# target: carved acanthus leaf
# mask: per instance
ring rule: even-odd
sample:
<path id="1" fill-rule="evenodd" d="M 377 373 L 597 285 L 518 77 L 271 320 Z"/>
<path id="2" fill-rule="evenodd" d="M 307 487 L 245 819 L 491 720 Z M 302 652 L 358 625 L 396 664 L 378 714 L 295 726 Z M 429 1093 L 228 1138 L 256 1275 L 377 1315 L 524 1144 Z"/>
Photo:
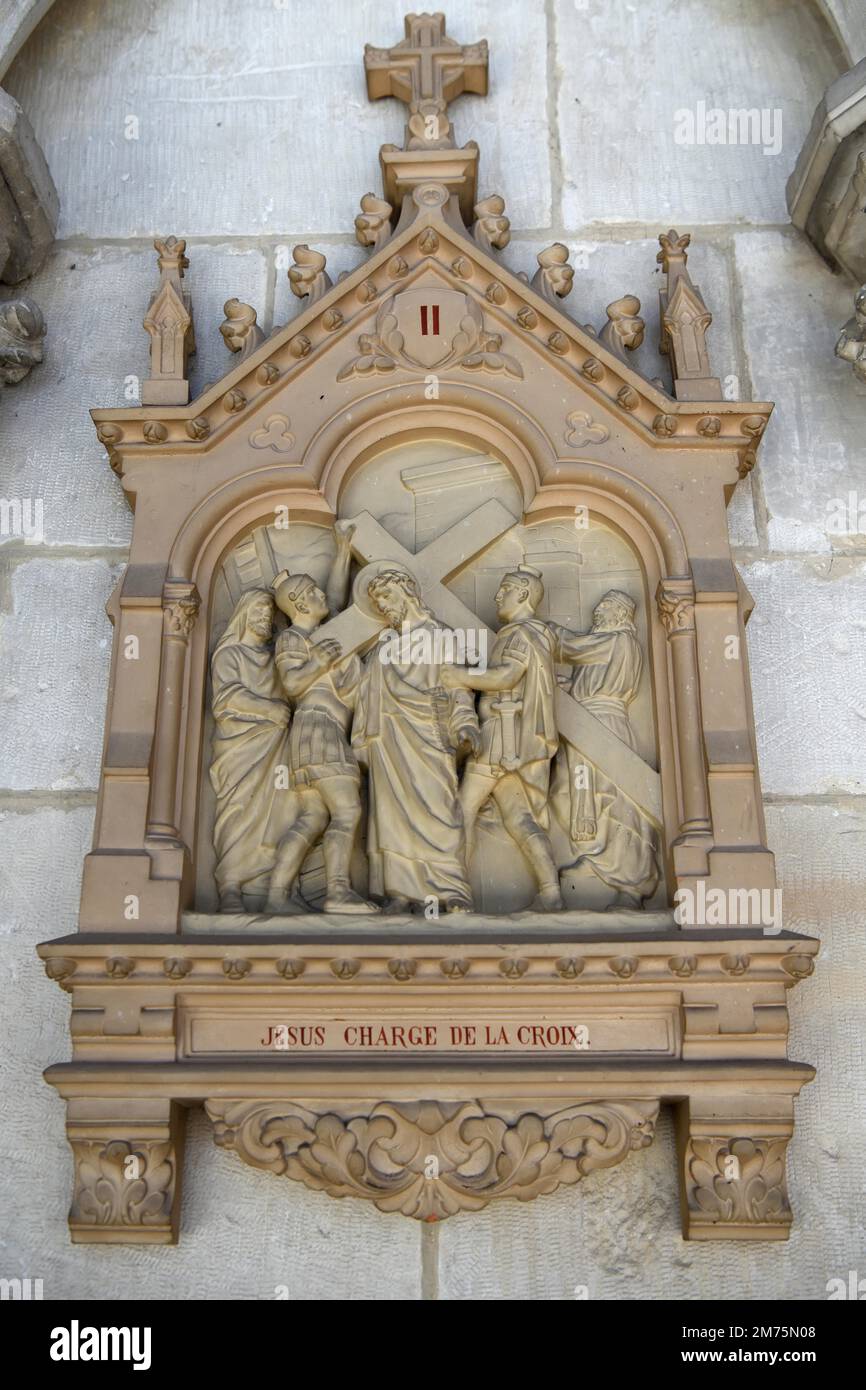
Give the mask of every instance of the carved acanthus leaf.
<path id="1" fill-rule="evenodd" d="M 510 241 L 510 220 L 505 214 L 505 201 L 500 195 L 494 194 L 476 204 L 474 210 L 476 220 L 473 226 L 473 235 L 476 242 L 483 250 L 504 249 Z"/>
<path id="2" fill-rule="evenodd" d="M 264 331 L 256 324 L 257 314 L 253 307 L 240 301 L 236 297 L 225 301 L 224 310 L 226 317 L 219 330 L 228 348 L 231 352 L 240 354 L 239 360 L 244 361 L 258 348 L 265 339 Z"/>
<path id="3" fill-rule="evenodd" d="M 694 1138 L 690 1140 L 686 1161 L 687 1187 L 689 1206 L 698 1223 L 739 1222 L 754 1224 L 790 1224 L 791 1216 L 786 1187 L 785 1164 L 786 1139 L 712 1138 Z"/>
<path id="4" fill-rule="evenodd" d="M 311 305 L 323 297 L 332 286 L 332 281 L 326 270 L 326 258 L 323 254 L 311 249 L 305 244 L 294 246 L 292 253 L 295 264 L 288 269 L 288 276 L 292 291 L 299 298 L 307 298 Z"/>
<path id="5" fill-rule="evenodd" d="M 365 193 L 360 200 L 361 211 L 355 218 L 355 232 L 357 241 L 363 246 L 379 249 L 391 237 L 391 218 L 393 211 L 391 204 L 372 193 Z"/>
<path id="6" fill-rule="evenodd" d="M 429 1221 L 483 1208 L 495 1198 L 510 1197 L 525 1200 L 576 1182 L 594 1170 L 612 1166 L 651 1142 L 658 1108 L 657 1102 L 594 1102 L 566 1107 L 545 1116 L 535 1113 L 499 1115 L 480 1102 L 377 1104 L 365 1112 L 323 1113 L 290 1102 L 219 1100 L 206 1103 L 218 1145 L 234 1149 L 246 1162 L 289 1177 L 336 1197 L 353 1196 L 371 1200 L 379 1209 Z"/>
<path id="7" fill-rule="evenodd" d="M 537 254 L 538 268 L 531 282 L 531 287 L 545 298 L 550 303 L 556 306 L 558 300 L 564 298 L 571 292 L 575 272 L 568 262 L 569 252 L 567 247 L 560 243 L 556 243 Z"/>
<path id="8" fill-rule="evenodd" d="M 171 1142 L 140 1140 L 135 1142 L 91 1140 L 72 1142 L 75 1161 L 75 1187 L 70 1218 L 70 1224 L 124 1227 L 164 1225 L 170 1217 L 176 1178 L 176 1166 Z"/>

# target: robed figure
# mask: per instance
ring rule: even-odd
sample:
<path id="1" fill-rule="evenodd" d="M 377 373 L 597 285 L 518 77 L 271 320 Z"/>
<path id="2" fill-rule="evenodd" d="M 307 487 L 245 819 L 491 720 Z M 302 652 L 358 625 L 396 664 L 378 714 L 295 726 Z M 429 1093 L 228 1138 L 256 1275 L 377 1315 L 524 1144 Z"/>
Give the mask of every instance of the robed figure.
<path id="1" fill-rule="evenodd" d="M 659 876 L 656 833 L 651 823 L 623 793 L 590 762 L 592 749 L 581 750 L 566 742 L 560 757 L 560 788 L 568 775 L 567 830 L 576 852 L 574 866 L 586 863 L 605 884 L 617 892 L 613 905 L 637 907 L 655 891 Z M 628 711 L 639 690 L 644 661 L 635 626 L 635 604 L 628 595 L 613 589 L 596 605 L 589 634 L 569 634 L 567 661 L 576 668 L 566 687 L 585 709 L 629 748 L 638 751 Z"/>
<path id="2" fill-rule="evenodd" d="M 468 911 L 471 906 L 456 763 L 457 751 L 478 749 L 479 730 L 471 693 L 443 689 L 440 677 L 447 633 L 422 602 L 415 579 L 407 572 L 396 567 L 382 571 L 368 584 L 367 598 L 400 635 L 374 649 L 367 658 L 358 693 L 351 744 L 369 772 L 368 856 L 370 893 L 385 900 L 386 911 L 398 912 L 436 900 L 449 912 Z"/>
<path id="3" fill-rule="evenodd" d="M 294 793 L 286 785 L 289 708 L 281 690 L 270 644 L 274 614 L 273 597 L 265 591 L 255 589 L 243 593 L 212 656 L 212 709 L 215 723 L 210 778 L 217 799 L 213 838 L 217 861 L 215 874 L 222 912 L 243 912 L 245 906 L 260 907 L 265 896 L 278 845 L 292 820 L 296 809 Z"/>

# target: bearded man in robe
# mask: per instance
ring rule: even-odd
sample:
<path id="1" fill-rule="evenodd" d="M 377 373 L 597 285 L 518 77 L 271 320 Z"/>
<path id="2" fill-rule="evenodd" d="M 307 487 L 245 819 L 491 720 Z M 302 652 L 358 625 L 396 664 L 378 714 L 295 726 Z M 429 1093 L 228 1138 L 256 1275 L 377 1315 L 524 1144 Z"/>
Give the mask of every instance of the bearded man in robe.
<path id="1" fill-rule="evenodd" d="M 289 707 L 283 695 L 270 644 L 274 615 L 274 599 L 266 590 L 252 589 L 242 595 L 212 656 L 212 708 L 215 724 L 210 779 L 217 799 L 213 838 L 217 861 L 215 872 L 221 912 L 243 912 L 246 906 L 261 908 L 279 843 L 297 812 L 296 799 L 279 774 L 288 764 Z"/>
<path id="2" fill-rule="evenodd" d="M 567 769 L 569 799 L 567 824 L 562 820 L 576 852 L 573 867 L 586 863 L 603 882 L 617 893 L 611 907 L 640 908 L 644 899 L 653 895 L 659 879 L 657 836 L 652 824 L 616 786 L 589 762 L 593 749 L 581 750 L 566 742 L 560 757 L 560 774 Z M 631 749 L 638 751 L 629 716 L 629 707 L 638 693 L 643 667 L 643 656 L 634 623 L 636 605 L 627 594 L 612 589 L 596 604 L 590 633 L 568 635 L 567 660 L 577 669 L 566 687 L 586 710 Z"/>
<path id="3" fill-rule="evenodd" d="M 393 913 L 441 902 L 447 912 L 466 912 L 471 908 L 456 763 L 458 752 L 478 750 L 479 728 L 471 693 L 444 689 L 441 678 L 449 634 L 424 604 L 415 577 L 396 566 L 380 571 L 367 587 L 368 602 L 401 634 L 398 640 L 377 647 L 368 655 L 359 687 L 351 744 L 369 771 L 368 855 L 371 893 L 385 900 L 385 910 Z"/>

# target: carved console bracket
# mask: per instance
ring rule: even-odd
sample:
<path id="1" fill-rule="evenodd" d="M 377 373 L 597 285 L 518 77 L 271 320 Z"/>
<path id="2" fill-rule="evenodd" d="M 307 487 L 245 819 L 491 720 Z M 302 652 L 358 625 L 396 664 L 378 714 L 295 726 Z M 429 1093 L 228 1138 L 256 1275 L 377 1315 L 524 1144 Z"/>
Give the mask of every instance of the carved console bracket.
<path id="1" fill-rule="evenodd" d="M 326 1109 L 269 1101 L 220 1100 L 206 1102 L 218 1145 L 232 1149 L 249 1164 L 292 1178 L 335 1197 L 354 1196 L 372 1201 L 379 1210 L 433 1222 L 463 1211 L 478 1211 L 497 1198 L 510 1197 L 524 1201 L 574 1183 L 595 1170 L 620 1164 L 630 1153 L 651 1144 L 658 1107 L 657 1102 L 589 1102 L 532 1112 L 477 1101 L 349 1104 Z"/>
<path id="2" fill-rule="evenodd" d="M 120 947 L 106 938 L 73 936 L 39 947 L 48 975 L 72 996 L 73 1062 L 51 1067 L 45 1077 L 68 1101 L 68 1133 L 77 1166 L 70 1225 L 75 1241 L 162 1243 L 177 1240 L 184 1107 L 205 1104 L 218 1143 L 250 1164 L 335 1196 L 369 1200 L 380 1210 L 431 1222 L 508 1196 L 524 1202 L 619 1162 L 651 1143 L 660 1103 L 677 1107 L 684 1236 L 694 1239 L 782 1239 L 792 1223 L 784 1179 L 785 1147 L 793 1131 L 793 1101 L 814 1070 L 786 1059 L 786 992 L 811 973 L 817 943 L 790 933 L 652 931 L 624 936 L 575 938 L 574 928 L 529 937 L 518 928 L 499 942 L 443 929 L 399 946 L 384 930 L 287 933 L 269 938 L 211 932 L 192 914 L 181 937 L 140 937 Z"/>

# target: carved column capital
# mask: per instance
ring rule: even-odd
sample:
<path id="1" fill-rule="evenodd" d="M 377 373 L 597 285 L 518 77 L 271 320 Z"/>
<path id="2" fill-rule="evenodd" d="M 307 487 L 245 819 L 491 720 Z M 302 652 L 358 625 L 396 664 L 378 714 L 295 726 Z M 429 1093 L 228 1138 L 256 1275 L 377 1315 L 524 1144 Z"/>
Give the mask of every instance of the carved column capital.
<path id="1" fill-rule="evenodd" d="M 166 636 L 180 638 L 186 641 L 190 636 L 200 608 L 200 596 L 195 585 L 186 581 L 168 581 L 163 590 L 164 632 Z"/>
<path id="2" fill-rule="evenodd" d="M 669 639 L 681 633 L 693 633 L 695 629 L 694 605 L 695 599 L 694 584 L 690 577 L 681 578 L 663 578 L 659 583 L 656 593 L 656 600 L 659 619 Z"/>

